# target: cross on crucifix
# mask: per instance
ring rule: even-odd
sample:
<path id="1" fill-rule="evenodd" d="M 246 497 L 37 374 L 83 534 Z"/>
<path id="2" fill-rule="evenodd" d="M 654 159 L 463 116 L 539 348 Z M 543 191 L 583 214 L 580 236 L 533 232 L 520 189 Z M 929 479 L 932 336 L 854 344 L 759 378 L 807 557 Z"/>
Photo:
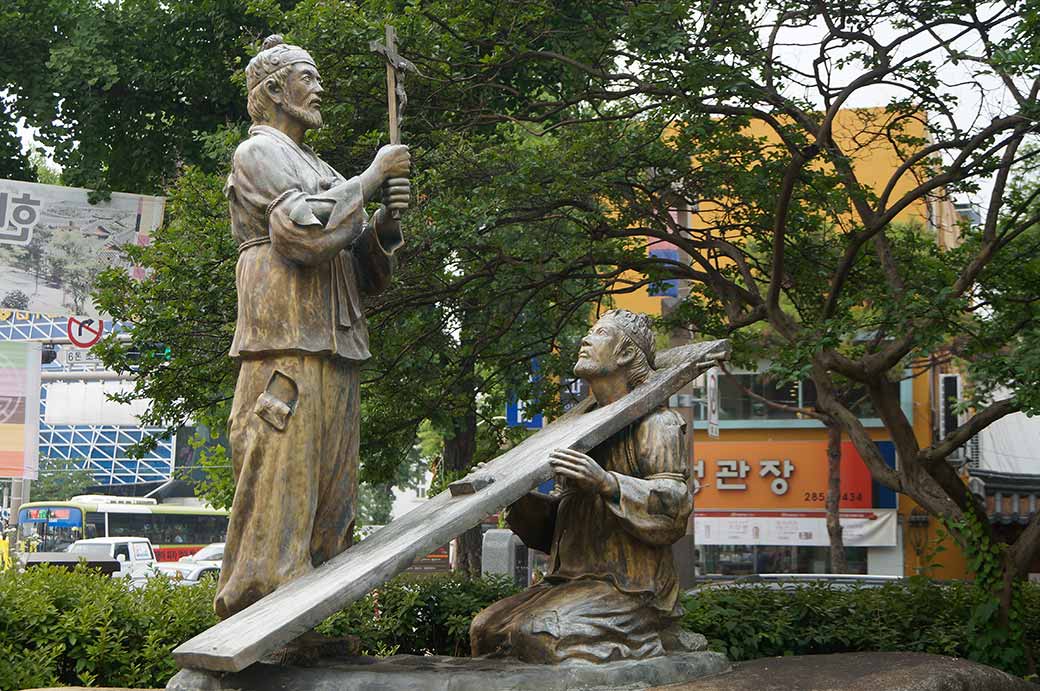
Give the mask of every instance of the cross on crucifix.
<path id="1" fill-rule="evenodd" d="M 406 71 L 416 72 L 415 66 L 397 52 L 396 43 L 396 32 L 393 26 L 388 24 L 385 29 L 385 37 L 386 45 L 381 44 L 377 41 L 370 41 L 369 46 L 371 51 L 383 56 L 387 62 L 386 71 L 386 77 L 388 98 L 389 128 L 390 144 L 400 144 L 400 125 L 403 119 L 403 112 L 407 102 L 407 97 L 404 85 L 404 76 Z M 400 219 L 400 210 L 392 209 L 391 216 L 395 221 Z"/>
<path id="2" fill-rule="evenodd" d="M 370 41 L 369 46 L 371 51 L 383 56 L 387 62 L 386 71 L 386 77 L 388 96 L 389 126 L 390 144 L 400 144 L 400 125 L 403 119 L 403 112 L 407 102 L 407 97 L 404 86 L 405 71 L 416 72 L 414 64 L 404 58 L 397 52 L 396 41 L 397 35 L 393 26 L 387 25 L 385 29 L 385 46 L 377 41 Z"/>

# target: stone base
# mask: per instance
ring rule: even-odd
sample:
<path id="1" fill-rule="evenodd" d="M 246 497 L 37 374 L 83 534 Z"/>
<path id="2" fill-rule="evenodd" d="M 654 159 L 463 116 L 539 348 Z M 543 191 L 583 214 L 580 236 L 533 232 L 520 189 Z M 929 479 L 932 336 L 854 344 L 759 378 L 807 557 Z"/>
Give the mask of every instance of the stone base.
<path id="1" fill-rule="evenodd" d="M 736 664 L 731 672 L 707 679 L 671 685 L 654 691 L 948 691 L 1040 691 L 1040 687 L 990 667 L 963 659 L 922 653 L 868 653 L 870 652 L 758 659 Z"/>
<path id="2" fill-rule="evenodd" d="M 312 667 L 293 667 L 260 663 L 238 673 L 221 675 L 204 673 L 196 670 L 181 670 L 167 685 L 167 691 L 303 691 L 548 691 L 645 689 L 657 686 L 696 679 L 728 671 L 731 665 L 722 654 L 710 652 L 690 652 L 649 659 L 598 664 L 571 662 L 558 665 L 536 665 L 507 660 L 400 655 L 387 658 L 358 657 L 337 661 L 324 661 Z"/>

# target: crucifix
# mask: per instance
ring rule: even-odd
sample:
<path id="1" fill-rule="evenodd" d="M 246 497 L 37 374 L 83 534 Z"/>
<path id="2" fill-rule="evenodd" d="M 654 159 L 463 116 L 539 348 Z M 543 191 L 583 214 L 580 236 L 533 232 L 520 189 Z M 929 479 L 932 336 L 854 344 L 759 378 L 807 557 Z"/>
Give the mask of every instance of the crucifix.
<path id="1" fill-rule="evenodd" d="M 389 130 L 390 144 L 401 144 L 400 127 L 403 118 L 403 112 L 407 102 L 404 81 L 406 71 L 417 72 L 414 64 L 404 58 L 397 52 L 396 41 L 397 35 L 393 26 L 387 25 L 385 29 L 385 45 L 377 41 L 370 41 L 369 46 L 370 50 L 382 56 L 386 61 L 386 75 L 389 121 Z M 390 214 L 395 220 L 400 218 L 400 210 L 394 209 Z"/>

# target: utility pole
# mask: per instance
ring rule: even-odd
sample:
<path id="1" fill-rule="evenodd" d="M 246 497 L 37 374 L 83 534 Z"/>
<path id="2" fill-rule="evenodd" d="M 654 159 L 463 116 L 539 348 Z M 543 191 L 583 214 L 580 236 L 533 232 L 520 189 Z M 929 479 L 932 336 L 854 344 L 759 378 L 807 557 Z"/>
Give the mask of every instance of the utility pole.
<path id="1" fill-rule="evenodd" d="M 10 499 L 11 515 L 10 521 L 13 525 L 17 520 L 17 512 L 22 504 L 29 502 L 30 498 L 30 487 L 31 481 L 27 479 L 16 478 L 12 479 L 11 500 Z"/>

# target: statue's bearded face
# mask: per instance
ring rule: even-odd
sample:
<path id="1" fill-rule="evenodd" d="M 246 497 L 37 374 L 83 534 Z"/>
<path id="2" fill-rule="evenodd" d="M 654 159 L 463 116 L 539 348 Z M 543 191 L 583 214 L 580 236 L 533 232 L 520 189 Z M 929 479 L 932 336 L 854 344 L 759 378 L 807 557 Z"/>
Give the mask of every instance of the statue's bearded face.
<path id="1" fill-rule="evenodd" d="M 574 375 L 586 379 L 607 376 L 616 371 L 619 367 L 618 356 L 624 337 L 617 327 L 610 323 L 599 320 L 581 341 L 578 358 L 574 368 Z"/>
<path id="2" fill-rule="evenodd" d="M 282 107 L 289 115 L 303 123 L 308 128 L 320 128 L 323 123 L 322 116 L 319 109 L 320 101 L 320 94 L 324 91 L 320 82 L 320 77 L 315 67 L 307 63 L 300 62 L 293 65 L 285 84 Z"/>

